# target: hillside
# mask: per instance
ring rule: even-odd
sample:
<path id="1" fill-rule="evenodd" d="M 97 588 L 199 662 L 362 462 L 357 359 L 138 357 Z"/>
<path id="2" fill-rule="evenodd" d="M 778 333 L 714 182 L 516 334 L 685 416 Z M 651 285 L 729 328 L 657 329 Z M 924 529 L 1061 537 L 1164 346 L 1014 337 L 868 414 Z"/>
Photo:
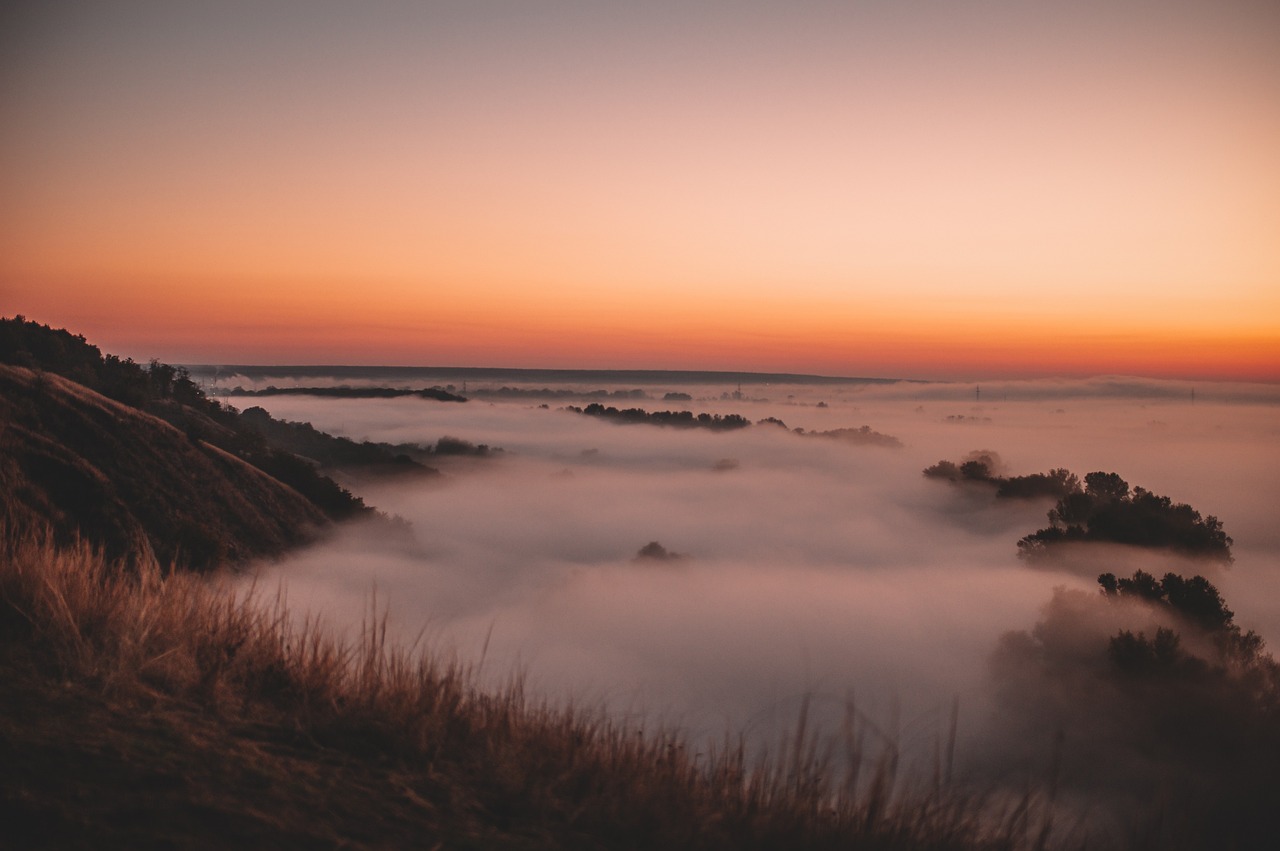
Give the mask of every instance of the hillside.
<path id="1" fill-rule="evenodd" d="M 124 574 L 81 547 L 54 549 L 35 541 L 0 547 L 0 775 L 0 845 L 25 848 L 163 848 L 772 849 L 1010 851 L 1032 847 L 1042 809 L 1029 799 L 1007 818 L 957 789 L 902 789 L 891 749 L 869 759 L 858 777 L 864 734 L 851 729 L 841 751 L 856 756 L 848 774 L 804 725 L 766 761 L 748 760 L 741 741 L 729 737 L 719 748 L 696 747 L 660 728 L 614 724 L 597 708 L 552 709 L 528 700 L 516 677 L 506 689 L 479 690 L 474 669 L 387 645 L 385 625 L 373 619 L 355 643 L 341 643 L 273 606 L 232 597 L 228 589 L 183 572 L 162 576 L 153 562 Z"/>
<path id="2" fill-rule="evenodd" d="M 135 558 L 150 553 L 162 564 L 205 570 L 224 563 L 239 563 L 255 556 L 274 555 L 312 540 L 332 522 L 313 501 L 240 458 L 191 433 L 186 433 L 153 415 L 120 403 L 61 376 L 0 364 L 0 489 L 4 494 L 2 519 L 9 530 L 49 528 L 64 544 L 78 535 L 103 549 L 109 558 Z"/>
<path id="3" fill-rule="evenodd" d="M 153 360 L 146 366 L 103 352 L 80 335 L 17 317 L 0 319 L 0 365 L 10 365 L 0 392 L 4 426 L 13 428 L 0 447 L 0 483 L 8 486 L 0 516 L 10 534 L 47 527 L 64 543 L 79 535 L 104 549 L 109 557 L 134 560 L 152 554 L 166 565 L 204 570 L 282 551 L 315 539 L 317 531 L 336 522 L 357 519 L 383 524 L 386 539 L 404 541 L 410 533 L 408 524 L 380 513 L 330 477 L 339 476 L 348 481 L 391 474 L 435 475 L 435 470 L 404 454 L 404 449 L 331 437 L 303 423 L 282 423 L 259 408 L 251 415 L 209 398 L 184 369 Z"/>

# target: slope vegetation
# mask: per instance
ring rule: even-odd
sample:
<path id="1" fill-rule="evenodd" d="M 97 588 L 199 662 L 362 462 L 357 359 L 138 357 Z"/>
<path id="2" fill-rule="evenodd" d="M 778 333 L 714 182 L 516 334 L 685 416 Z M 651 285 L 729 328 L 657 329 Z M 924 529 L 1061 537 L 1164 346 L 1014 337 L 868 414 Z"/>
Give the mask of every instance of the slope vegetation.
<path id="1" fill-rule="evenodd" d="M 314 539 L 331 521 L 313 501 L 240 458 L 191 433 L 186 433 L 153 415 L 110 399 L 62 376 L 0 364 L 0 491 L 3 495 L 2 516 L 8 529 L 48 529 L 64 544 L 79 536 L 104 550 L 108 557 L 134 559 L 149 554 L 163 564 L 202 570 L 263 555 L 272 555 Z"/>

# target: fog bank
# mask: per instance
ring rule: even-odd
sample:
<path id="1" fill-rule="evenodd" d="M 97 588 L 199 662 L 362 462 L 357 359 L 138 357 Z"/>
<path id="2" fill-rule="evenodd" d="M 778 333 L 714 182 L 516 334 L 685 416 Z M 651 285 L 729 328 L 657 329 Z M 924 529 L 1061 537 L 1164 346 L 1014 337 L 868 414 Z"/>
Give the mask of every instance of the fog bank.
<path id="1" fill-rule="evenodd" d="M 978 740 L 990 711 L 988 661 L 1003 632 L 1030 629 L 1057 586 L 1094 591 L 1091 569 L 1030 568 L 1016 559 L 1016 539 L 1044 525 L 1050 502 L 995 501 L 991 491 L 924 479 L 924 466 L 980 448 L 997 452 L 1010 475 L 1066 466 L 1079 474 L 1102 469 L 1222 519 L 1235 544 L 1236 564 L 1211 576 L 1244 626 L 1280 641 L 1280 538 L 1271 507 L 1280 503 L 1280 408 L 1254 385 L 1199 387 L 1194 402 L 1177 382 L 1142 382 L 1142 393 L 1106 382 L 1010 382 L 998 399 L 999 386 L 913 385 L 686 388 L 694 402 L 636 402 L 637 407 L 777 417 L 808 432 L 865 425 L 903 440 L 902 449 L 857 446 L 762 426 L 726 433 L 614 424 L 536 404 L 274 397 L 252 399 L 274 415 L 357 439 L 428 443 L 447 435 L 506 449 L 498 458 L 452 460 L 441 483 L 363 488 L 366 501 L 413 521 L 418 547 L 404 553 L 372 547 L 357 531 L 262 570 L 261 582 L 285 581 L 291 606 L 321 610 L 336 624 L 358 623 L 373 587 L 402 637 L 420 634 L 470 660 L 487 647 L 484 671 L 497 681 L 523 669 L 534 692 L 554 699 L 605 703 L 612 711 L 680 724 L 696 737 L 743 729 L 769 739 L 793 723 L 801 695 L 811 694 L 823 720 L 834 721 L 851 693 L 864 710 L 884 720 L 900 704 L 904 743 L 932 741 L 957 695 L 961 702 L 961 734 Z M 1115 549 L 1099 552 L 1096 573 L 1163 563 Z M 652 540 L 685 557 L 669 561 L 636 560 L 637 551 Z"/>

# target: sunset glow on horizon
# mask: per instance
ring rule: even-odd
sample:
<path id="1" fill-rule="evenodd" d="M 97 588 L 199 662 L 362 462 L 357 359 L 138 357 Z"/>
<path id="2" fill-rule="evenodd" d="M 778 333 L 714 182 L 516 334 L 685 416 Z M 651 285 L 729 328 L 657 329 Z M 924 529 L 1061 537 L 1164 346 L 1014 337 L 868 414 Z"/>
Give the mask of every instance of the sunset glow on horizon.
<path id="1" fill-rule="evenodd" d="M 1280 10 L 1261 2 L 1066 4 L 1053 11 L 1007 2 L 896 5 L 870 2 L 614 4 L 559 1 L 523 3 L 129 3 L 54 13 L 34 3 L 5 27 L 0 102 L 0 312 L 68 328 L 121 355 L 189 363 L 322 363 L 745 370 L 918 378 L 1111 374 L 1280 382 Z"/>

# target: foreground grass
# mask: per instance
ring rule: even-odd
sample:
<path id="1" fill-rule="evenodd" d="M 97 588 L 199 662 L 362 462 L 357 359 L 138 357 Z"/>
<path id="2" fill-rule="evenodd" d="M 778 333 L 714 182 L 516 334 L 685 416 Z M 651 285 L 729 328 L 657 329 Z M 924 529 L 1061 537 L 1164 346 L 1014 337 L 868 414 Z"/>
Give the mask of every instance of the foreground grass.
<path id="1" fill-rule="evenodd" d="M 730 740 L 695 757 L 675 734 L 615 725 L 601 712 L 549 707 L 529 701 L 517 679 L 498 692 L 478 689 L 467 666 L 387 645 L 384 622 L 371 615 L 358 642 L 342 643 L 309 620 L 298 624 L 286 611 L 193 576 L 121 569 L 84 548 L 58 549 L 27 539 L 0 552 L 0 762 L 0 825 L 9 844 L 30 847 L 225 847 L 233 843 L 276 847 L 1009 849 L 1043 847 L 1048 821 L 1034 815 L 1029 797 L 1000 815 L 981 800 L 939 787 L 913 792 L 899 788 L 891 747 L 868 765 L 854 730 L 837 747 L 821 744 L 803 727 L 769 759 L 747 760 L 742 742 Z"/>

